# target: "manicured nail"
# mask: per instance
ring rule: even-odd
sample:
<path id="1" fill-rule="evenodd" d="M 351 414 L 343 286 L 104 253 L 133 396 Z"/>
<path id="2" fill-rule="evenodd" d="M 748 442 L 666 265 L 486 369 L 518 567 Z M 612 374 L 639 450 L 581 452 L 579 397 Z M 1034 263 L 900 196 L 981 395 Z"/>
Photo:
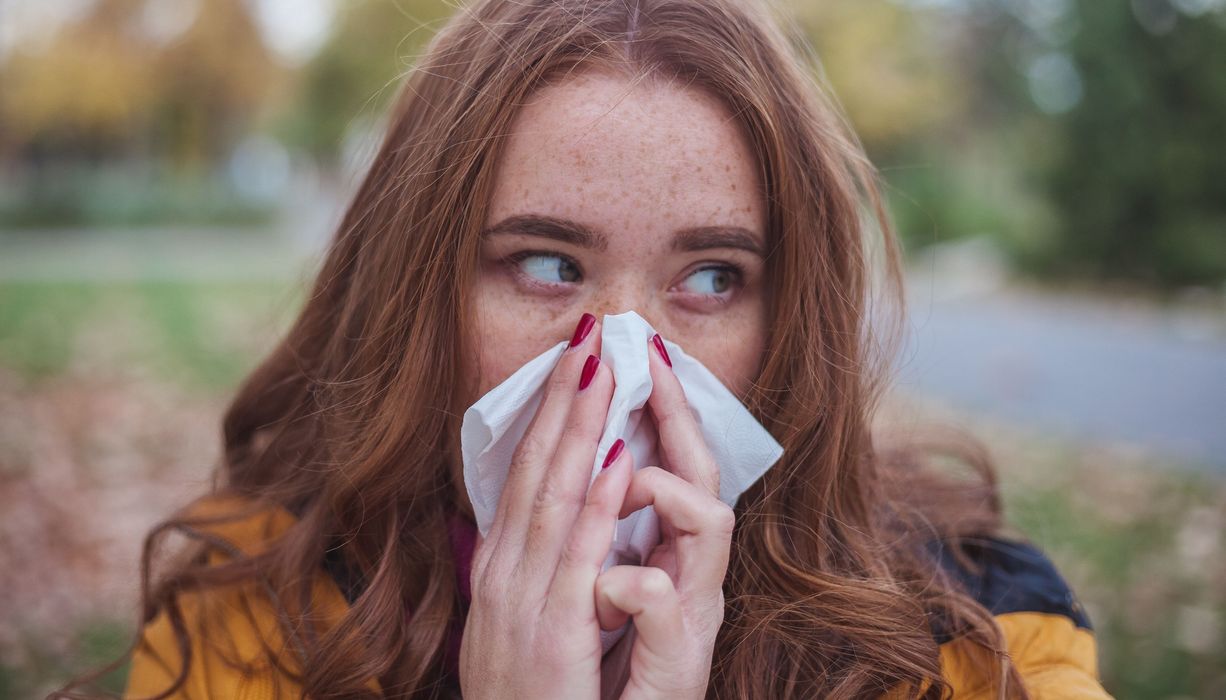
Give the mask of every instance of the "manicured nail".
<path id="1" fill-rule="evenodd" d="M 619 438 L 611 447 L 602 465 L 602 469 L 609 467 L 618 458 L 624 447 L 624 440 Z"/>
<path id="2" fill-rule="evenodd" d="M 579 390 L 586 389 L 592 380 L 601 361 L 595 355 L 589 355 L 582 370 L 579 385 Z"/>
<path id="3" fill-rule="evenodd" d="M 576 326 L 574 333 L 570 342 L 569 347 L 574 347 L 583 342 L 593 327 L 596 321 L 595 316 L 589 313 L 584 313 Z"/>
<path id="4" fill-rule="evenodd" d="M 662 358 L 670 368 L 673 366 L 663 342 L 661 336 L 657 333 L 652 336 L 651 341 L 654 346 Z"/>

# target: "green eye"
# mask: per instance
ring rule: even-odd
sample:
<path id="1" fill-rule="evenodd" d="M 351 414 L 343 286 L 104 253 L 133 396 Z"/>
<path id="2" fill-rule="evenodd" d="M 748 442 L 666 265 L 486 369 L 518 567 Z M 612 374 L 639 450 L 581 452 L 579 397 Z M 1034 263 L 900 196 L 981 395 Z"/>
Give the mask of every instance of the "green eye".
<path id="1" fill-rule="evenodd" d="M 519 262 L 520 267 L 523 272 L 545 282 L 556 283 L 574 282 L 579 280 L 579 272 L 577 266 L 570 261 L 559 256 L 539 254 L 533 254 L 524 257 Z"/>
<path id="2" fill-rule="evenodd" d="M 735 270 L 725 267 L 709 267 L 698 270 L 689 277 L 686 282 L 692 291 L 703 294 L 722 294 L 730 288 L 735 280 Z M 697 284 L 690 283 L 697 280 Z"/>

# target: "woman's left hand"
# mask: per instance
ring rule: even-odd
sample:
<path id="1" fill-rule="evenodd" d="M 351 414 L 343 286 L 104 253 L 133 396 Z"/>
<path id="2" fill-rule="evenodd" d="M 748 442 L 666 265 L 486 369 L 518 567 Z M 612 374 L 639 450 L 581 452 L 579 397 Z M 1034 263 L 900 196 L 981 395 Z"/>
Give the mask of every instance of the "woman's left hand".
<path id="1" fill-rule="evenodd" d="M 724 617 L 723 581 L 727 570 L 735 516 L 732 508 L 719 500 L 719 470 L 685 398 L 682 387 L 664 356 L 663 343 L 654 343 L 648 354 L 654 387 L 648 403 L 658 428 L 662 459 L 667 469 L 649 465 L 633 473 L 619 516 L 624 517 L 650 504 L 660 520 L 662 542 L 653 549 L 644 566 L 624 565 L 610 567 L 597 578 L 595 590 L 597 612 L 602 629 L 615 630 L 633 616 L 635 630 L 628 677 L 620 698 L 705 698 L 715 641 Z"/>

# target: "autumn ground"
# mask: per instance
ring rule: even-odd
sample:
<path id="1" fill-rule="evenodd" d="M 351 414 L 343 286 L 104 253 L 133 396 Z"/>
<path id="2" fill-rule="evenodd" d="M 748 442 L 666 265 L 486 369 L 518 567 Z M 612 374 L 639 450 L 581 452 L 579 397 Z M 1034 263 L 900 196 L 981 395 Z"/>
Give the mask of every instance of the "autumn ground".
<path id="1" fill-rule="evenodd" d="M 95 282 L 0 282 L 0 592 L 0 697 L 37 697 L 73 671 L 113 657 L 123 649 L 135 621 L 135 574 L 140 538 L 156 519 L 205 488 L 217 453 L 219 418 L 229 391 L 289 320 L 300 298 L 290 282 Z M 881 417 L 894 430 L 925 430 L 931 424 L 960 426 L 987 444 L 1001 474 L 1010 519 L 1050 553 L 1085 603 L 1099 634 L 1105 683 L 1120 698 L 1226 696 L 1226 483 L 1222 478 L 1150 455 L 1101 444 L 1076 444 L 965 414 L 920 398 L 899 396 Z"/>

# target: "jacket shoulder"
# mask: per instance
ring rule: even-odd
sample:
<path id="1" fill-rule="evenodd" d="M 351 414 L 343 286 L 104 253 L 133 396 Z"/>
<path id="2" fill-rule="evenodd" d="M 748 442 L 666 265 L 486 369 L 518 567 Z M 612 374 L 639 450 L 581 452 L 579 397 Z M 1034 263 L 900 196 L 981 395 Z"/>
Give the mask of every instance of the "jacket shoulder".
<path id="1" fill-rule="evenodd" d="M 183 675 L 183 682 L 171 698 L 253 698 L 300 697 L 301 689 L 295 678 L 299 655 L 293 638 L 287 639 L 274 592 L 263 581 L 253 580 L 215 587 L 180 591 L 176 596 L 178 615 L 172 615 L 165 605 L 143 627 L 131 659 L 125 696 L 147 697 L 163 693 Z M 199 501 L 181 513 L 191 524 L 177 530 L 206 546 L 209 564 L 220 564 L 236 556 L 257 554 L 297 520 L 283 509 L 260 507 L 248 501 L 229 498 L 210 498 Z M 330 578 L 322 574 L 315 580 L 312 598 L 326 619 L 335 622 L 348 606 Z"/>
<path id="2" fill-rule="evenodd" d="M 1087 613 L 1071 588 L 1045 553 L 1032 544 L 998 537 L 982 537 L 961 540 L 958 547 L 962 557 L 950 545 L 937 541 L 929 547 L 939 567 L 948 574 L 974 599 L 995 615 L 1018 613 L 1041 613 L 1065 617 L 1076 627 L 1092 631 L 1092 625 Z M 940 642 L 952 638 L 951 630 L 938 623 L 933 629 Z"/>
<path id="3" fill-rule="evenodd" d="M 1007 653 L 1032 697 L 1043 699 L 1098 699 L 1111 697 L 1099 682 L 1096 642 L 1089 616 L 1050 558 L 1033 544 L 996 537 L 959 541 L 959 554 L 943 542 L 932 545 L 932 552 L 939 566 L 990 613 L 1003 634 Z M 982 649 L 938 621 L 932 627 L 940 645 L 942 672 L 955 690 L 954 698 L 993 697 L 983 671 L 995 662 Z"/>

